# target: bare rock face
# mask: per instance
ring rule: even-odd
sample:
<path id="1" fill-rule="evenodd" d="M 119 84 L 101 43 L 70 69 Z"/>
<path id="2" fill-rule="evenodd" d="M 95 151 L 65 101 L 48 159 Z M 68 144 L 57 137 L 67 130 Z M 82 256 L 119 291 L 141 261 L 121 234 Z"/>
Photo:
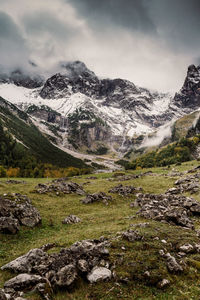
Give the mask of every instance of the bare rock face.
<path id="1" fill-rule="evenodd" d="M 193 222 L 190 217 L 192 215 L 200 214 L 200 203 L 192 198 L 186 197 L 182 195 L 173 195 L 166 193 L 168 194 L 153 195 L 155 194 L 138 194 L 134 204 L 134 206 L 140 206 L 141 208 L 138 213 L 140 216 L 156 220 L 169 222 L 173 224 L 193 229 L 194 227 Z"/>
<path id="2" fill-rule="evenodd" d="M 98 192 L 100 193 L 88 194 L 86 198 L 82 200 L 83 205 L 84 204 L 88 204 L 96 202 L 102 202 L 106 204 L 107 205 L 110 200 L 111 202 L 112 198 L 112 197 L 107 195 L 103 192 Z"/>
<path id="3" fill-rule="evenodd" d="M 195 108 L 199 108 L 200 98 L 200 66 L 190 65 L 188 69 L 187 75 L 183 86 L 179 93 L 176 94 L 174 99 L 175 103 L 181 107 L 185 107 L 194 109 L 195 111 Z"/>
<path id="4" fill-rule="evenodd" d="M 0 196 L 0 231 L 6 233 L 16 233 L 19 229 L 19 225 L 23 225 L 29 227 L 33 227 L 40 223 L 41 222 L 41 218 L 39 213 L 37 209 L 31 204 L 31 201 L 27 196 L 19 194 L 5 194 L 2 196 Z"/>
<path id="5" fill-rule="evenodd" d="M 65 218 L 62 222 L 64 224 L 72 224 L 81 222 L 81 219 L 78 217 L 74 215 L 69 215 L 69 216 Z"/>
<path id="6" fill-rule="evenodd" d="M 91 272 L 88 274 L 87 278 L 90 283 L 95 283 L 99 281 L 102 281 L 111 279 L 112 275 L 112 272 L 108 269 L 104 267 L 97 267 L 93 268 Z"/>

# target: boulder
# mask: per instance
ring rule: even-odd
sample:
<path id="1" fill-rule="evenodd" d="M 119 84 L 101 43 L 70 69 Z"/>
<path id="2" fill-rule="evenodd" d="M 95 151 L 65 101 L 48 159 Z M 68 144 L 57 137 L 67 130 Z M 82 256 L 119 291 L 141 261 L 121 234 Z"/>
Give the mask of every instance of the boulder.
<path id="1" fill-rule="evenodd" d="M 19 231 L 20 227 L 19 222 L 18 220 L 12 217 L 0 217 L 0 232 L 5 233 L 11 234 L 15 234 Z"/>
<path id="2" fill-rule="evenodd" d="M 182 272 L 183 270 L 182 266 L 179 264 L 177 262 L 175 258 L 176 257 L 171 256 L 170 252 L 169 254 L 168 252 L 165 257 L 166 257 L 167 261 L 167 267 L 170 272 L 175 273 Z"/>
<path id="3" fill-rule="evenodd" d="M 31 290 L 34 286 L 40 282 L 44 281 L 44 280 L 41 276 L 32 274 L 22 273 L 24 274 L 20 274 L 13 278 L 5 282 L 4 287 L 5 291 L 8 289 L 13 289 L 16 291 Z"/>
<path id="4" fill-rule="evenodd" d="M 62 287 L 66 287 L 71 285 L 76 280 L 77 276 L 77 271 L 74 265 L 72 264 L 70 264 L 62 268 L 57 272 L 55 281 L 57 286 Z"/>
<path id="5" fill-rule="evenodd" d="M 112 275 L 112 272 L 108 269 L 104 267 L 97 267 L 93 268 L 91 272 L 88 274 L 87 278 L 90 283 L 95 283 L 99 281 L 102 281 L 111 279 Z"/>
<path id="6" fill-rule="evenodd" d="M 69 216 L 65 218 L 62 222 L 64 224 L 70 224 L 77 223 L 81 222 L 81 219 L 78 217 L 74 215 L 69 215 Z"/>
<path id="7" fill-rule="evenodd" d="M 10 270 L 14 272 L 29 273 L 33 272 L 37 267 L 43 264 L 47 261 L 49 255 L 42 250 L 38 248 L 34 248 L 36 249 L 31 249 L 28 253 L 22 256 L 21 256 L 5 265 L 1 267 L 1 270 Z"/>
<path id="8" fill-rule="evenodd" d="M 41 218 L 39 213 L 37 209 L 32 205 L 31 201 L 26 195 L 22 195 L 18 193 L 12 194 L 5 194 L 0 196 L 0 218 L 8 218 L 6 219 L 1 219 L 0 224 L 1 222 L 2 232 L 6 231 L 6 226 L 10 225 L 10 231 L 8 227 L 8 230 L 12 233 L 16 233 L 19 229 L 19 225 L 25 225 L 23 226 L 33 227 L 40 223 L 41 222 Z M 5 230 L 4 230 L 2 222 L 3 223 L 4 223 Z"/>
<path id="9" fill-rule="evenodd" d="M 88 204 L 96 202 L 103 202 L 104 204 L 108 204 L 108 202 L 112 200 L 112 197 L 107 195 L 103 192 L 98 192 L 100 193 L 88 194 L 86 198 L 82 200 L 83 205 L 84 204 Z"/>

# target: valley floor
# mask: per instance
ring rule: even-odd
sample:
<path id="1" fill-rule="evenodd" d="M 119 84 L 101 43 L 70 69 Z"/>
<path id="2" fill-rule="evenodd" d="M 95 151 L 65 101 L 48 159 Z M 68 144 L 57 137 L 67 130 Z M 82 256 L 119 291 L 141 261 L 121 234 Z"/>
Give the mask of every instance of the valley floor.
<path id="1" fill-rule="evenodd" d="M 197 237 L 196 230 L 200 229 L 200 217 L 193 217 L 195 230 L 188 229 L 162 222 L 142 218 L 137 215 L 138 207 L 129 207 L 137 196 L 133 195 L 124 196 L 110 193 L 113 199 L 106 205 L 102 202 L 85 205 L 79 201 L 85 197 L 74 194 L 65 195 L 45 194 L 36 194 L 31 192 L 38 183 L 46 183 L 51 179 L 23 179 L 27 184 L 7 184 L 5 179 L 0 179 L 0 194 L 9 193 L 19 193 L 28 195 L 41 214 L 42 224 L 32 229 L 23 228 L 15 235 L 0 234 L 0 266 L 24 254 L 31 249 L 40 247 L 48 243 L 55 243 L 56 247 L 50 251 L 58 251 L 62 248 L 70 246 L 75 242 L 85 239 L 97 239 L 103 236 L 111 239 L 111 245 L 109 249 L 111 265 L 115 266 L 114 271 L 116 275 L 111 281 L 92 284 L 80 279 L 72 290 L 59 291 L 53 296 L 54 300 L 72 299 L 77 300 L 91 299 L 96 300 L 102 299 L 106 300 L 125 299 L 133 300 L 146 299 L 179 300 L 200 299 L 200 253 L 191 253 L 183 257 L 186 265 L 182 273 L 172 273 L 168 272 L 165 261 L 158 252 L 162 249 L 176 256 L 179 245 L 200 243 L 200 239 Z M 87 193 L 93 193 L 102 191 L 106 193 L 113 187 L 121 183 L 125 185 L 132 185 L 136 187 L 142 187 L 144 193 L 160 194 L 173 187 L 179 176 L 171 176 L 174 167 L 177 172 L 184 172 L 200 165 L 198 161 L 192 161 L 170 168 L 159 168 L 126 172 L 126 175 L 130 175 L 153 171 L 141 177 L 121 182 L 117 173 L 92 174 L 96 179 L 86 175 L 70 179 L 74 182 L 82 184 Z M 120 234 L 129 229 L 137 229 L 138 233 L 145 238 L 131 242 L 120 238 Z M 62 219 L 71 214 L 81 217 L 82 222 L 70 225 L 62 224 Z M 3 287 L 4 282 L 14 276 L 10 272 L 0 271 L 0 287 Z M 158 288 L 157 283 L 164 278 L 170 281 L 170 285 L 163 289 Z M 27 295 L 27 299 L 40 300 L 39 296 L 33 293 Z M 200 202 L 200 192 L 191 196 Z M 136 225 L 145 222 L 150 223 L 146 228 Z"/>

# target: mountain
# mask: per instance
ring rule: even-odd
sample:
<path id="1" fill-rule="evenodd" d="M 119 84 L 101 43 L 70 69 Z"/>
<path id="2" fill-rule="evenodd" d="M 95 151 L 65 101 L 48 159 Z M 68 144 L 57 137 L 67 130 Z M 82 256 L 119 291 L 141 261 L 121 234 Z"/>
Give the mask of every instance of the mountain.
<path id="1" fill-rule="evenodd" d="M 45 79 L 40 76 L 29 76 L 33 81 L 27 80 L 27 76 L 20 72 L 20 80 L 16 81 L 11 77 L 7 78 L 7 81 L 1 81 L 0 88 L 0 95 L 28 114 L 34 124 L 42 132 L 48 135 L 49 140 L 55 144 L 61 149 L 99 155 L 108 153 L 120 156 L 134 148 L 151 145 L 159 145 L 165 140 L 172 136 L 173 125 L 176 120 L 199 109 L 200 67 L 190 66 L 183 87 L 174 97 L 168 93 L 161 93 L 136 86 L 135 84 L 127 80 L 119 79 L 99 79 L 83 62 L 77 61 L 74 62 L 63 62 L 59 64 L 58 72 Z"/>
<path id="2" fill-rule="evenodd" d="M 23 159 L 23 156 L 29 155 L 33 157 L 39 161 L 45 163 L 50 163 L 56 166 L 61 167 L 69 167 L 73 166 L 78 168 L 82 168 L 87 167 L 85 163 L 81 160 L 74 157 L 68 154 L 55 146 L 48 140 L 47 136 L 43 135 L 34 124 L 28 114 L 22 111 L 12 104 L 0 97 L 0 119 L 1 129 L 2 133 L 0 138 L 1 144 L 0 150 L 6 152 L 11 160 L 11 163 L 14 159 L 16 154 L 12 152 L 8 149 L 6 150 L 3 148 L 7 148 L 12 136 L 15 141 L 13 150 L 15 147 L 16 149 L 15 145 L 18 144 L 16 151 L 20 150 L 22 154 L 19 159 Z M 0 164 L 11 166 L 9 162 L 4 162 L 5 158 L 1 154 Z"/>

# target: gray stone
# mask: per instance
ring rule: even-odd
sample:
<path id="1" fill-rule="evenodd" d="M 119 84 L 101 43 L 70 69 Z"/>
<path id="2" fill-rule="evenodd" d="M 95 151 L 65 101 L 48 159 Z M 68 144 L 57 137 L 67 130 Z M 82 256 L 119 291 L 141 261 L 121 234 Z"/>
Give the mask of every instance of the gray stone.
<path id="1" fill-rule="evenodd" d="M 14 272 L 29 273 L 33 271 L 36 267 L 41 265 L 46 259 L 47 261 L 48 254 L 46 253 L 42 250 L 38 248 L 34 248 L 36 249 L 31 249 L 28 253 L 16 259 L 1 267 L 1 270 L 10 270 Z"/>
<path id="2" fill-rule="evenodd" d="M 77 273 L 76 269 L 74 265 L 70 264 L 71 265 L 68 265 L 59 270 L 56 275 L 56 285 L 57 285 L 61 287 L 70 286 L 75 281 L 77 277 Z"/>
<path id="3" fill-rule="evenodd" d="M 2 289 L 0 289 L 0 300 L 7 300 L 7 299 L 6 295 Z"/>
<path id="4" fill-rule="evenodd" d="M 168 252 L 165 257 L 166 257 L 167 261 L 167 267 L 170 272 L 175 273 L 182 272 L 183 270 L 182 266 L 179 265 L 181 264 L 178 264 L 175 258 L 176 257 L 171 256 L 170 252 L 169 254 Z"/>
<path id="5" fill-rule="evenodd" d="M 111 279 L 112 275 L 111 271 L 108 269 L 104 267 L 97 267 L 93 268 L 91 272 L 88 274 L 87 278 L 90 283 L 95 283 L 99 281 L 102 281 Z"/>
<path id="6" fill-rule="evenodd" d="M 10 288 L 15 290 L 16 291 L 28 290 L 32 289 L 35 285 L 44 280 L 41 276 L 37 275 L 32 275 L 24 273 L 25 274 L 20 274 L 13 278 L 5 282 L 4 287 L 5 291 Z"/>
<path id="7" fill-rule="evenodd" d="M 194 247 L 190 244 L 186 244 L 179 247 L 179 249 L 180 251 L 186 253 L 190 253 L 194 252 Z"/>
<path id="8" fill-rule="evenodd" d="M 70 224 L 77 223 L 81 222 L 81 219 L 78 217 L 74 215 L 70 215 L 66 217 L 62 222 L 64 224 Z"/>
<path id="9" fill-rule="evenodd" d="M 157 286 L 159 286 L 157 287 L 162 289 L 168 286 L 169 286 L 170 282 L 170 281 L 166 279 L 161 279 L 163 280 L 159 282 Z"/>
<path id="10" fill-rule="evenodd" d="M 10 234 L 15 234 L 19 231 L 20 227 L 19 222 L 16 218 L 10 217 L 0 217 L 0 232 Z"/>

